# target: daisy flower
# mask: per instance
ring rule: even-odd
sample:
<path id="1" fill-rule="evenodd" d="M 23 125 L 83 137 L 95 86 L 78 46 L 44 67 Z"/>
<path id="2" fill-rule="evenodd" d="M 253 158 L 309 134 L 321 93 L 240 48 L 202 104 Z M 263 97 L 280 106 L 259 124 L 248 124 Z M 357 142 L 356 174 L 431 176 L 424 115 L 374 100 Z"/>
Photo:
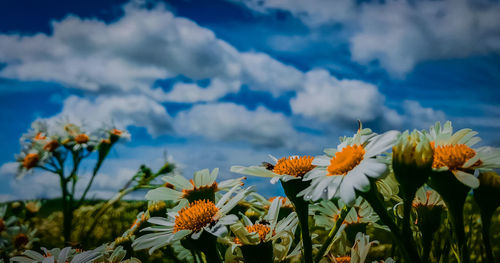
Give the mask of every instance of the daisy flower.
<path id="1" fill-rule="evenodd" d="M 480 141 L 480 137 L 475 137 L 478 133 L 469 129 L 463 129 L 453 133 L 452 123 L 448 120 L 443 126 L 438 122 L 425 133 L 430 140 L 434 151 L 434 157 L 432 167 L 435 171 L 448 171 L 452 172 L 456 179 L 466 186 L 473 188 L 477 188 L 480 184 L 474 171 L 485 170 L 490 170 L 496 168 L 500 168 L 500 150 L 489 147 L 485 147 L 473 148 L 474 145 Z"/>
<path id="2" fill-rule="evenodd" d="M 31 170 L 36 167 L 42 167 L 48 160 L 50 156 L 47 152 L 36 148 L 26 149 L 19 154 L 15 156 L 17 161 L 19 164 L 17 171 L 17 178 L 19 179 L 25 176 Z"/>
<path id="3" fill-rule="evenodd" d="M 235 186 L 229 191 L 223 195 L 217 203 L 206 199 L 196 201 L 189 203 L 189 206 L 185 207 L 178 211 L 167 213 L 168 218 L 154 217 L 147 221 L 155 226 L 143 229 L 142 231 L 154 232 L 142 236 L 138 238 L 132 243 L 135 250 L 139 250 L 148 248 L 150 253 L 159 248 L 171 244 L 188 236 L 194 240 L 199 239 L 204 232 L 206 232 L 216 237 L 223 236 L 227 233 L 226 225 L 234 224 L 239 219 L 234 215 L 228 215 L 228 212 L 251 191 L 251 187 L 239 192 L 233 197 L 231 197 L 240 186 Z"/>
<path id="4" fill-rule="evenodd" d="M 362 233 L 357 233 L 356 236 L 354 245 L 351 249 L 351 253 L 350 256 L 340 256 L 336 257 L 330 253 L 328 256 L 328 262 L 337 263 L 344 263 L 357 262 L 361 263 L 365 262 L 371 247 L 375 245 L 378 245 L 379 241 L 371 241 L 369 236 Z M 395 262 L 391 257 L 381 262 L 391 263 Z"/>
<path id="5" fill-rule="evenodd" d="M 353 206 L 352 205 L 353 209 L 350 209 L 345 219 L 343 224 L 347 226 L 352 225 L 366 225 L 370 224 L 380 228 L 387 229 L 375 223 L 380 219 L 370 206 L 368 202 L 362 198 L 357 198 Z M 339 202 L 338 207 L 334 202 L 330 201 L 323 201 L 314 206 L 312 206 L 311 211 L 314 215 L 315 225 L 322 227 L 326 229 L 331 229 L 334 225 L 338 218 L 341 212 L 341 208 L 345 205 L 343 203 L 340 199 Z"/>
<path id="6" fill-rule="evenodd" d="M 152 201 L 160 201 L 158 200 L 180 202 L 178 206 L 182 207 L 187 205 L 187 203 L 205 199 L 215 202 L 215 194 L 219 191 L 227 191 L 236 186 L 242 186 L 243 184 L 244 177 L 222 181 L 218 184 L 216 181 L 219 171 L 217 167 L 210 172 L 206 169 L 195 172 L 192 180 L 188 180 L 180 174 L 169 175 L 162 177 L 164 184 L 163 186 L 149 191 L 146 195 L 146 199 Z"/>
<path id="7" fill-rule="evenodd" d="M 312 165 L 313 157 L 309 156 L 295 156 L 283 157 L 279 159 L 271 155 L 269 155 L 273 163 L 265 163 L 261 166 L 252 166 L 248 167 L 240 166 L 232 166 L 230 170 L 233 172 L 248 175 L 262 177 L 267 177 L 271 178 L 271 183 L 275 183 L 281 180 L 286 182 L 292 180 L 301 179 L 316 166 Z"/>
<path id="8" fill-rule="evenodd" d="M 347 137 L 341 138 L 341 142 L 336 149 L 325 149 L 326 155 L 315 157 L 311 165 L 316 165 L 316 168 L 304 176 L 304 180 L 311 180 L 311 185 L 300 193 L 299 196 L 304 196 L 304 200 L 311 200 L 315 201 L 319 199 L 329 200 L 335 197 L 340 197 L 347 205 L 352 205 L 356 199 L 356 191 L 367 192 L 370 188 L 370 183 L 369 179 L 377 179 L 382 177 L 387 172 L 387 164 L 376 158 L 379 155 L 392 147 L 396 142 L 399 132 L 397 131 L 391 131 L 378 135 L 374 133 L 369 129 L 359 129 L 357 133 L 352 137 Z"/>
<path id="9" fill-rule="evenodd" d="M 235 236 L 233 242 L 228 242 L 231 245 L 230 250 L 233 255 L 235 254 L 235 249 L 241 249 L 245 258 L 250 257 L 255 260 L 262 259 L 258 261 L 272 258 L 279 262 L 283 260 L 287 255 L 292 243 L 295 230 L 298 224 L 298 219 L 295 212 L 290 214 L 285 218 L 278 221 L 279 213 L 282 203 L 281 199 L 274 199 L 270 206 L 267 214 L 260 220 L 254 224 L 249 218 L 243 215 L 243 223 L 239 222 L 230 227 Z M 262 253 L 252 253 L 255 249 L 260 250 Z M 263 253 L 267 250 L 270 253 Z"/>

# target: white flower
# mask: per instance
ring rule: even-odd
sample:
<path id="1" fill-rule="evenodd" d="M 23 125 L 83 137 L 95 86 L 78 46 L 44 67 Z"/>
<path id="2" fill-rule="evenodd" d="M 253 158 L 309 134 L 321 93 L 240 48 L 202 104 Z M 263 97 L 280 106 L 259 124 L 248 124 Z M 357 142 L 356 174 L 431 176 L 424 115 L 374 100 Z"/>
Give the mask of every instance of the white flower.
<path id="1" fill-rule="evenodd" d="M 270 205 L 268 212 L 262 219 L 254 224 L 249 218 L 243 215 L 243 224 L 238 222 L 230 227 L 236 237 L 233 242 L 229 242 L 231 254 L 235 254 L 234 250 L 241 246 L 252 245 L 256 245 L 263 243 L 272 242 L 273 252 L 276 261 L 279 262 L 283 261 L 287 256 L 293 241 L 294 234 L 298 223 L 298 219 L 295 212 L 290 213 L 287 217 L 279 221 L 278 218 L 280 209 L 283 202 L 279 198 L 275 198 Z"/>
<path id="2" fill-rule="evenodd" d="M 263 163 L 263 166 L 252 166 L 248 167 L 240 166 L 232 166 L 230 170 L 233 172 L 248 175 L 262 177 L 267 177 L 271 178 L 271 183 L 274 184 L 280 180 L 285 181 L 301 179 L 309 172 L 315 167 L 312 163 L 313 158 L 309 156 L 294 156 L 284 157 L 278 160 L 275 156 L 269 155 L 273 162 L 272 164 L 268 163 Z"/>
<path id="3" fill-rule="evenodd" d="M 195 240 L 200 238 L 201 234 L 205 231 L 217 237 L 221 237 L 227 234 L 227 225 L 231 225 L 238 221 L 238 217 L 234 215 L 226 215 L 232 209 L 251 191 L 251 187 L 241 191 L 233 197 L 232 196 L 240 186 L 235 186 L 220 198 L 217 204 L 208 200 L 198 200 L 189 204 L 189 207 L 185 207 L 179 211 L 175 212 L 168 212 L 167 218 L 157 217 L 153 217 L 147 221 L 155 226 L 146 228 L 141 231 L 154 232 L 142 236 L 138 238 L 132 243 L 135 250 L 148 249 L 150 253 L 159 248 L 173 243 L 187 236 Z"/>
<path id="4" fill-rule="evenodd" d="M 472 146 L 479 142 L 481 138 L 474 136 L 478 133 L 466 128 L 453 133 L 452 123 L 448 121 L 442 127 L 438 121 L 433 128 L 432 126 L 426 134 L 434 149 L 434 158 L 432 166 L 435 171 L 450 171 L 454 174 L 455 178 L 464 184 L 472 188 L 476 188 L 480 185 L 477 176 L 480 171 L 485 171 L 497 168 L 500 168 L 500 149 L 488 147 L 480 147 L 473 150 Z"/>
<path id="5" fill-rule="evenodd" d="M 318 166 L 304 176 L 304 180 L 312 180 L 311 185 L 298 195 L 303 196 L 305 200 L 311 200 L 315 201 L 319 199 L 329 200 L 335 197 L 341 198 L 346 204 L 352 205 L 357 197 L 356 191 L 367 192 L 370 188 L 369 178 L 377 179 L 383 176 L 387 170 L 387 164 L 376 157 L 390 148 L 395 144 L 399 131 L 389 131 L 383 134 L 379 135 L 372 133 L 370 129 L 360 129 L 352 138 L 348 137 L 341 138 L 341 142 L 336 149 L 325 149 L 326 155 L 315 157 L 312 164 Z"/>
<path id="6" fill-rule="evenodd" d="M 387 229 L 386 227 L 383 227 L 375 223 L 380 219 L 377 215 L 373 210 L 367 201 L 360 197 L 361 198 L 357 198 L 355 203 L 349 211 L 344 221 L 344 225 L 359 224 L 369 224 L 373 225 L 378 228 Z M 334 202 L 330 201 L 323 201 L 318 204 L 311 207 L 311 211 L 314 215 L 315 225 L 329 229 L 333 228 L 341 212 L 342 207 L 344 206 L 343 202 L 339 199 L 338 207 Z"/>
<path id="7" fill-rule="evenodd" d="M 218 184 L 216 181 L 219 171 L 217 167 L 210 172 L 206 169 L 195 172 L 192 180 L 188 180 L 180 174 L 168 175 L 161 178 L 165 182 L 164 186 L 151 190 L 146 195 L 146 199 L 152 201 L 169 201 L 180 202 L 178 207 L 184 207 L 190 202 L 201 199 L 207 199 L 215 202 L 215 193 L 221 190 L 223 191 L 227 191 L 231 189 L 235 186 L 242 186 L 244 177 L 222 181 Z"/>

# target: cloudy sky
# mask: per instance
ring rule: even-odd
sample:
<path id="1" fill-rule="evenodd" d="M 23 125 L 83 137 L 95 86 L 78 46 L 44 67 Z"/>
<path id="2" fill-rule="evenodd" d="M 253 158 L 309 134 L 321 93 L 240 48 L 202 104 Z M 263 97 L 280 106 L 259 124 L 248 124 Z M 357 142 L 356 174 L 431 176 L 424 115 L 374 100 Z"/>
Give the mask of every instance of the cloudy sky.
<path id="1" fill-rule="evenodd" d="M 57 118 L 64 116 L 93 125 L 111 123 L 129 129 L 133 140 L 116 148 L 97 181 L 91 196 L 105 198 L 121 187 L 142 162 L 156 169 L 162 164 L 166 152 L 180 164 L 187 176 L 197 169 L 221 167 L 221 178 L 234 177 L 227 169 L 232 165 L 249 165 L 268 160 L 267 155 L 319 154 L 323 148 L 336 146 L 338 136 L 352 134 L 356 129 L 358 119 L 374 130 L 427 128 L 435 121 L 452 120 L 457 128 L 470 127 L 480 132 L 484 144 L 500 147 L 500 105 L 500 1 L 426 1 L 230 0 L 226 1 L 180 0 L 162 2 L 148 1 L 19 1 L 0 1 L 0 138 L 2 149 L 0 153 L 0 199 L 54 197 L 59 195 L 56 177 L 36 171 L 19 182 L 13 179 L 14 156 L 19 150 L 19 138 L 36 118 Z M 262 180 L 250 179 L 266 196 L 280 193 L 279 187 Z M 93 166 L 90 161 L 83 168 L 84 179 Z"/>

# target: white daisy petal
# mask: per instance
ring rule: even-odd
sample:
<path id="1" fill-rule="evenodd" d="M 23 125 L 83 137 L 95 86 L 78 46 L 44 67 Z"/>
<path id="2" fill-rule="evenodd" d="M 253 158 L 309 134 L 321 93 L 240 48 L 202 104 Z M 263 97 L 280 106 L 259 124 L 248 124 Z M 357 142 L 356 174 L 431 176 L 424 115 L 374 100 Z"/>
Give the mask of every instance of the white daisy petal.
<path id="1" fill-rule="evenodd" d="M 322 166 L 328 166 L 330 163 L 331 157 L 325 155 L 315 156 L 312 162 L 313 165 Z"/>
<path id="2" fill-rule="evenodd" d="M 238 173 L 246 175 L 262 177 L 272 177 L 276 176 L 276 174 L 269 170 L 263 167 L 259 166 L 252 166 L 248 167 L 240 166 L 232 166 L 230 169 L 231 172 Z"/>
<path id="3" fill-rule="evenodd" d="M 344 203 L 350 206 L 353 204 L 356 198 L 356 194 L 354 188 L 350 185 L 349 185 L 345 184 L 347 185 L 342 185 L 340 188 L 340 197 Z"/>
<path id="4" fill-rule="evenodd" d="M 387 170 L 387 165 L 381 163 L 375 159 L 366 159 L 368 160 L 363 160 L 359 167 L 364 173 L 366 175 L 372 178 L 380 178 Z"/>
<path id="5" fill-rule="evenodd" d="M 459 171 L 454 171 L 453 173 L 458 180 L 464 184 L 474 189 L 478 188 L 479 186 L 479 180 L 473 175 L 465 172 Z"/>
<path id="6" fill-rule="evenodd" d="M 398 136 L 401 133 L 398 131 L 388 131 L 383 134 L 375 136 L 370 140 L 369 141 L 365 148 L 366 153 L 365 156 L 370 157 L 372 157 L 384 152 L 389 149 L 396 143 Z"/>

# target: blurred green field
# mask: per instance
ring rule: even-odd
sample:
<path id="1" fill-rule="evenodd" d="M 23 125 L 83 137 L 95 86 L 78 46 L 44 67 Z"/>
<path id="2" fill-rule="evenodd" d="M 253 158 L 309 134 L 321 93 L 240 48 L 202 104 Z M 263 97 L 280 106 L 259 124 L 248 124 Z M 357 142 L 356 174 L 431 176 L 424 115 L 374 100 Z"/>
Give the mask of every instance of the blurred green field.
<path id="1" fill-rule="evenodd" d="M 104 243 L 112 242 L 131 226 L 139 212 L 146 210 L 148 202 L 142 201 L 121 201 L 116 203 L 100 220 L 92 233 L 85 237 L 86 231 L 93 219 L 92 214 L 103 205 L 105 201 L 99 200 L 87 201 L 75 211 L 72 237 L 73 243 L 64 245 L 61 226 L 62 222 L 62 212 L 58 209 L 61 204 L 61 199 L 42 200 L 42 207 L 35 217 L 29 219 L 30 224 L 37 229 L 36 237 L 40 239 L 32 245 L 35 251 L 43 246 L 48 248 L 59 247 L 70 245 L 84 249 L 91 249 L 99 246 Z M 468 198 L 464 212 L 468 244 L 471 249 L 471 262 L 487 262 L 484 255 L 484 248 L 481 233 L 481 223 L 478 208 L 472 198 Z M 373 240 L 377 240 L 381 243 L 371 249 L 369 259 L 376 259 L 385 258 L 393 254 L 391 237 L 389 233 L 380 229 L 368 228 L 367 232 Z M 148 255 L 145 251 L 135 252 L 125 242 L 124 246 L 130 255 L 138 258 L 145 262 L 180 262 L 173 255 L 173 251 L 167 248 L 156 251 L 153 255 Z M 495 258 L 500 258 L 500 209 L 497 210 L 493 217 L 492 224 L 490 231 Z M 451 253 L 443 249 L 443 245 L 452 237 L 445 223 L 435 236 L 432 254 L 434 258 L 437 253 Z M 318 227 L 312 230 L 321 236 L 314 242 L 321 243 L 326 232 Z M 445 262 L 455 262 L 451 254 Z"/>

